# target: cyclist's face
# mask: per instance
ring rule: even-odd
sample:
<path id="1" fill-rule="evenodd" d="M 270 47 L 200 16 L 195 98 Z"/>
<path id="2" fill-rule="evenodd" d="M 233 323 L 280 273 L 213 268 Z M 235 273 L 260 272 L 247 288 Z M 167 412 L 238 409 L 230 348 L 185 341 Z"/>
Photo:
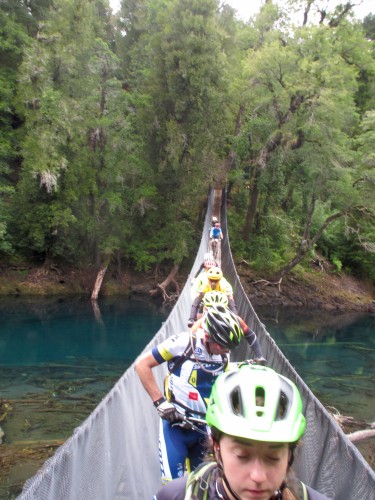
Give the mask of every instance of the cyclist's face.
<path id="1" fill-rule="evenodd" d="M 243 500 L 268 500 L 281 485 L 285 478 L 287 473 L 290 452 L 288 443 L 274 443 L 237 439 L 233 436 L 223 435 L 220 441 L 220 454 L 225 474 L 230 486 L 237 495 Z"/>
<path id="2" fill-rule="evenodd" d="M 214 290 L 218 287 L 218 285 L 219 281 L 217 280 L 209 280 L 211 289 Z"/>
<path id="3" fill-rule="evenodd" d="M 209 335 L 206 332 L 205 337 L 205 341 L 207 348 L 210 353 L 210 354 L 221 355 L 225 354 L 229 352 L 229 349 L 224 347 L 217 343 L 212 341 Z"/>

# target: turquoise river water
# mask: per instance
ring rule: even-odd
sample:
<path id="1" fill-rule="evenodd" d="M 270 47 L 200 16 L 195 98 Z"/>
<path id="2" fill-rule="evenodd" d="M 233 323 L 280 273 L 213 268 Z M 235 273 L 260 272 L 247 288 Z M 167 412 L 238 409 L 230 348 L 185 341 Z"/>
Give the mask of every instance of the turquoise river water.
<path id="1" fill-rule="evenodd" d="M 0 499 L 12 499 L 19 493 L 25 480 L 33 475 L 42 464 L 90 413 L 157 332 L 170 311 L 147 299 L 108 298 L 100 301 L 96 310 L 87 298 L 65 299 L 15 299 L 0 300 L 0 434 L 4 433 L 0 447 Z M 375 315 L 363 314 L 328 314 L 283 309 L 279 310 L 269 308 L 257 311 L 261 320 L 291 363 L 322 403 L 343 414 L 371 422 L 375 422 Z"/>

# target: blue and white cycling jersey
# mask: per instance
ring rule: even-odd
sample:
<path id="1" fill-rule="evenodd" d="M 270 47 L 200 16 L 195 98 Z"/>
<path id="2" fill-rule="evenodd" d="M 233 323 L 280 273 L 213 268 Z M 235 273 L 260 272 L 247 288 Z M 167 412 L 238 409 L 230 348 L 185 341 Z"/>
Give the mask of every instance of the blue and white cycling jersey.
<path id="1" fill-rule="evenodd" d="M 217 376 L 225 371 L 229 360 L 229 355 L 226 355 L 225 359 L 220 355 L 213 355 L 209 354 L 203 342 L 204 334 L 203 330 L 199 329 L 196 333 L 196 337 L 194 353 L 187 356 L 183 363 L 178 364 L 191 341 L 191 335 L 188 331 L 170 337 L 160 344 L 152 349 L 152 353 L 158 364 L 167 361 L 169 373 L 166 380 L 165 389 L 167 399 L 172 400 L 183 407 L 189 409 L 193 412 L 201 415 L 206 413 L 207 402 L 211 392 L 212 386 Z"/>
<path id="2" fill-rule="evenodd" d="M 222 232 L 221 228 L 212 227 L 210 231 L 210 238 L 214 238 L 216 239 L 221 237 Z"/>

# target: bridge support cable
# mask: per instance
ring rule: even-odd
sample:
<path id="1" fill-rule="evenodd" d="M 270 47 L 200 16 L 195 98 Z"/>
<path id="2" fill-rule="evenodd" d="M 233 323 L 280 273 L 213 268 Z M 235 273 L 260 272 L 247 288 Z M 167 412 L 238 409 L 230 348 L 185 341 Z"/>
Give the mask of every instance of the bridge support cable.
<path id="1" fill-rule="evenodd" d="M 148 500 L 161 487 L 158 454 L 158 431 L 159 419 L 150 399 L 140 382 L 133 363 L 87 419 L 76 429 L 72 435 L 25 485 L 19 499 L 50 500 Z M 200 245 L 188 280 L 168 318 L 143 352 L 145 352 L 171 335 L 185 330 L 191 307 L 190 282 L 200 266 L 209 244 L 209 231 L 214 202 L 223 195 L 220 216 L 224 237 L 222 244 L 221 260 L 224 274 L 233 286 L 236 303 L 240 314 L 256 333 L 269 366 L 294 380 L 301 391 L 308 423 L 302 446 L 295 460 L 297 473 L 303 481 L 336 500 L 354 500 L 358 499 L 375 500 L 375 474 L 359 452 L 298 375 L 262 325 L 242 287 L 231 255 L 227 223 L 225 194 L 213 190 L 210 194 Z M 251 357 L 248 345 L 244 341 L 235 354 L 235 361 Z M 154 369 L 156 378 L 161 387 L 166 372 L 164 365 Z"/>

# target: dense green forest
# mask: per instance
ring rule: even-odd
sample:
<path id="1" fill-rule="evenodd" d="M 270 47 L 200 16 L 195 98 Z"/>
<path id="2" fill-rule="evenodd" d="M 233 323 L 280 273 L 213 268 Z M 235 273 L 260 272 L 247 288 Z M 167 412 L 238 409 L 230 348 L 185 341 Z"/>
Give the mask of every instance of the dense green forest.
<path id="1" fill-rule="evenodd" d="M 169 269 L 191 259 L 199 242 L 209 187 L 227 185 L 232 251 L 260 272 L 281 276 L 320 253 L 339 270 L 375 279 L 375 51 L 375 14 L 358 21 L 352 14 L 350 1 L 329 11 L 319 0 L 288 0 L 282 8 L 267 0 L 259 13 L 246 23 L 237 19 L 233 9 L 219 0 L 123 0 L 120 11 L 113 15 L 108 0 L 0 0 L 0 193 L 0 260 L 3 267 L 28 263 L 72 265 L 82 268 L 132 265 L 136 270 Z"/>

